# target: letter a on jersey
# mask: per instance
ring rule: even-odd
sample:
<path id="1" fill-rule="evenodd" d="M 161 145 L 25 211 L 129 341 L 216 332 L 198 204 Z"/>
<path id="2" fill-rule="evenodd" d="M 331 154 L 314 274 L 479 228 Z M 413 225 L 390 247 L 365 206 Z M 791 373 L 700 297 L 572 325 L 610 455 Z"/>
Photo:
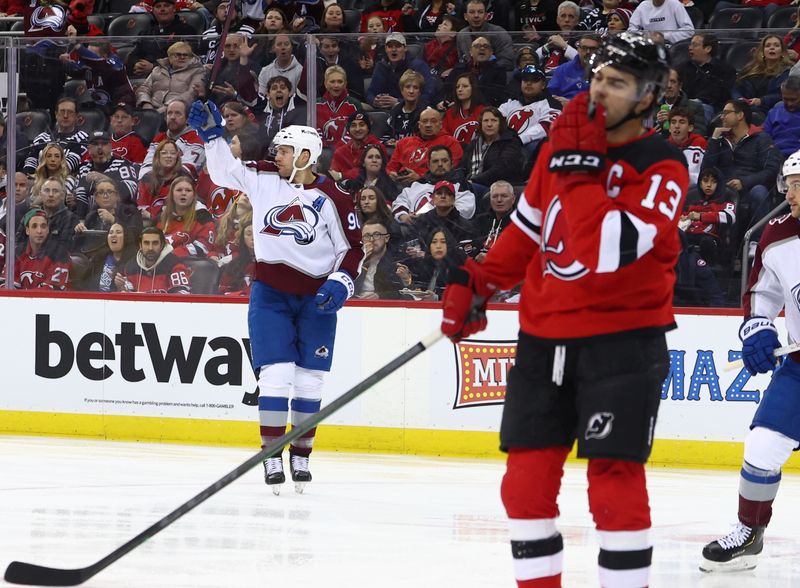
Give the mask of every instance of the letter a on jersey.
<path id="1" fill-rule="evenodd" d="M 296 197 L 292 202 L 286 205 L 273 207 L 265 214 L 264 227 L 260 233 L 277 236 L 289 235 L 293 237 L 298 244 L 307 245 L 314 241 L 316 234 L 315 227 L 319 220 L 319 215 L 313 208 L 302 204 Z"/>

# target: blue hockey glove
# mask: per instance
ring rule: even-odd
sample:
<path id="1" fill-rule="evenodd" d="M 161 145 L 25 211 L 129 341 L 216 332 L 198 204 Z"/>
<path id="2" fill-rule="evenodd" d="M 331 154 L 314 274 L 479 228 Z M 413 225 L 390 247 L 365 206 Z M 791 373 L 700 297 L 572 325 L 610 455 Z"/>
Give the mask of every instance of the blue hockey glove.
<path id="1" fill-rule="evenodd" d="M 195 129 L 204 142 L 208 142 L 223 135 L 224 131 L 224 120 L 216 105 L 212 101 L 208 101 L 204 104 L 201 100 L 196 100 L 192 105 L 189 113 L 188 122 L 189 126 Z"/>
<path id="2" fill-rule="evenodd" d="M 342 308 L 347 299 L 353 295 L 355 289 L 353 280 L 347 272 L 339 271 L 329 275 L 327 279 L 318 290 L 316 294 L 316 302 L 319 312 L 325 314 L 335 313 Z"/>
<path id="3" fill-rule="evenodd" d="M 775 326 L 768 318 L 755 316 L 745 320 L 740 328 L 739 335 L 743 343 L 742 359 L 747 370 L 753 375 L 760 373 L 766 373 L 776 368 L 776 359 L 773 351 L 780 346 Z"/>

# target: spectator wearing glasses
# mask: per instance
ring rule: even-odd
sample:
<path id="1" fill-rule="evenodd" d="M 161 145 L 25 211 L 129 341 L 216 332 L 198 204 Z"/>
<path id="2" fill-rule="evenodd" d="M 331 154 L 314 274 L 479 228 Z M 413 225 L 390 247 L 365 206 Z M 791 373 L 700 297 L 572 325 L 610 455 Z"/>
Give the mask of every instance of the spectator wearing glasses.
<path id="1" fill-rule="evenodd" d="M 739 228 L 745 228 L 767 214 L 770 209 L 769 188 L 774 185 L 783 160 L 782 154 L 775 146 L 771 137 L 765 132 L 754 131 L 751 127 L 752 119 L 752 112 L 748 103 L 742 100 L 732 100 L 725 103 L 721 113 L 721 126 L 716 129 L 708 141 L 708 145 L 701 169 L 712 167 L 719 169 L 726 185 L 740 194 L 740 206 L 742 222 Z"/>
<path id="2" fill-rule="evenodd" d="M 152 26 L 141 34 L 133 50 L 129 55 L 126 64 L 128 73 L 134 78 L 139 79 L 146 78 L 152 71 L 160 59 L 167 57 L 168 47 L 172 45 L 175 39 L 195 36 L 195 30 L 190 26 L 183 23 L 176 15 L 175 0 L 156 0 L 153 4 L 153 16 L 155 20 Z"/>
<path id="3" fill-rule="evenodd" d="M 396 271 L 396 263 L 391 251 L 393 244 L 392 237 L 384 224 L 375 220 L 369 220 L 362 226 L 362 240 L 364 244 L 365 257 L 362 263 L 362 270 L 355 283 L 355 298 L 365 300 L 388 299 L 400 299 L 399 290 L 403 287 Z"/>
<path id="4" fill-rule="evenodd" d="M 197 98 L 205 97 L 206 70 L 197 56 L 193 54 L 191 46 L 185 42 L 179 41 L 169 47 L 166 58 L 158 59 L 157 63 L 147 78 L 136 90 L 136 102 L 138 107 L 144 109 L 154 109 L 162 113 L 166 111 L 166 105 L 173 100 L 180 100 L 191 103 Z"/>
<path id="5" fill-rule="evenodd" d="M 470 56 L 467 61 L 463 61 L 454 67 L 449 79 L 455 80 L 464 73 L 472 73 L 476 79 L 482 94 L 490 104 L 497 105 L 505 101 L 507 97 L 507 81 L 506 71 L 502 68 L 493 52 L 493 48 L 488 38 L 483 36 L 473 39 L 470 48 Z M 450 94 L 453 90 L 449 84 L 445 91 Z"/>
<path id="6" fill-rule="evenodd" d="M 580 20 L 581 11 L 579 6 L 570 0 L 566 0 L 558 5 L 556 21 L 558 33 L 550 36 L 544 44 L 536 50 L 536 54 L 546 72 L 550 73 L 559 66 L 573 59 L 577 54 L 577 50 L 570 44 L 575 37 L 575 30 Z"/>
<path id="7" fill-rule="evenodd" d="M 76 173 L 80 165 L 80 161 L 86 150 L 87 132 L 78 128 L 77 102 L 75 98 L 65 96 L 56 100 L 55 127 L 42 132 L 33 139 L 30 154 L 26 160 L 23 171 L 30 176 L 35 172 L 41 150 L 50 143 L 56 143 L 63 148 L 65 161 L 68 173 Z"/>
<path id="8" fill-rule="evenodd" d="M 87 241 L 81 238 L 81 234 L 88 230 L 108 231 L 116 223 L 123 225 L 126 230 L 137 236 L 141 233 L 143 226 L 142 218 L 135 204 L 122 199 L 116 182 L 109 178 L 98 180 L 95 184 L 92 205 L 84 220 L 82 220 L 75 226 L 76 242 L 79 246 Z"/>
<path id="9" fill-rule="evenodd" d="M 578 53 L 572 60 L 559 66 L 553 71 L 553 75 L 548 84 L 548 88 L 555 98 L 564 104 L 579 93 L 588 89 L 589 84 L 586 71 L 590 59 L 600 46 L 601 38 L 595 34 L 587 34 L 581 38 L 577 45 Z"/>
<path id="10" fill-rule="evenodd" d="M 658 31 L 663 33 L 666 42 L 670 44 L 692 37 L 695 31 L 694 25 L 683 4 L 680 0 L 644 0 L 637 5 L 631 17 L 628 30 L 635 31 Z"/>
<path id="11" fill-rule="evenodd" d="M 472 44 L 475 39 L 482 36 L 489 39 L 492 49 L 492 53 L 496 58 L 498 66 L 505 71 L 511 71 L 514 66 L 514 52 L 512 39 L 508 32 L 500 26 L 487 22 L 487 0 L 468 0 L 464 16 L 468 26 L 458 32 L 456 39 L 460 58 L 463 62 L 471 57 Z"/>

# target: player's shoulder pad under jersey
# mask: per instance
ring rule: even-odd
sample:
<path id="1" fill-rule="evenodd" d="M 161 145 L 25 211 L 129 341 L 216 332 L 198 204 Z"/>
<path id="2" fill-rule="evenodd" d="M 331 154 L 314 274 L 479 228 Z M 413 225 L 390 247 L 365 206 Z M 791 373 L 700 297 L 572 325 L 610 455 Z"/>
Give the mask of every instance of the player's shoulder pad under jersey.
<path id="1" fill-rule="evenodd" d="M 244 163 L 247 168 L 257 172 L 277 172 L 277 167 L 274 162 L 269 161 L 265 160 L 251 160 L 244 162 Z"/>
<path id="2" fill-rule="evenodd" d="M 800 220 L 796 219 L 789 214 L 786 214 L 770 220 L 765 228 L 760 242 L 763 250 L 767 246 L 780 242 L 800 237 Z"/>
<path id="3" fill-rule="evenodd" d="M 624 161 L 641 174 L 654 165 L 667 161 L 673 161 L 685 169 L 687 168 L 686 160 L 682 152 L 678 147 L 671 144 L 658 133 L 652 133 L 643 138 L 619 146 L 609 147 L 607 156 L 613 161 Z"/>

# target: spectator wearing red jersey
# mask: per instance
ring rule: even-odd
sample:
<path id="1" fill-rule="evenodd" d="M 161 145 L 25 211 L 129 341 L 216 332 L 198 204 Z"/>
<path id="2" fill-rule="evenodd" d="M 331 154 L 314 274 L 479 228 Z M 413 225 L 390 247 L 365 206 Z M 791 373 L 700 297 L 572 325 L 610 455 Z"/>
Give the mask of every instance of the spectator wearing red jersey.
<path id="1" fill-rule="evenodd" d="M 114 282 L 118 291 L 129 292 L 191 294 L 191 289 L 190 281 L 191 271 L 173 252 L 172 246 L 166 241 L 164 233 L 158 227 L 149 227 L 144 229 L 140 238 L 140 247 L 136 256 L 115 277 Z"/>
<path id="2" fill-rule="evenodd" d="M 355 112 L 350 115 L 347 126 L 349 138 L 345 143 L 336 148 L 328 174 L 335 180 L 339 181 L 343 179 L 352 180 L 358 176 L 360 169 L 360 162 L 362 153 L 367 146 L 374 145 L 384 149 L 380 140 L 371 133 L 371 124 L 368 116 L 361 112 Z"/>
<path id="3" fill-rule="evenodd" d="M 442 145 L 447 147 L 452 155 L 453 165 L 459 165 L 463 152 L 459 142 L 442 130 L 442 116 L 440 112 L 430 107 L 424 110 L 420 116 L 419 123 L 419 134 L 400 140 L 397 145 L 387 166 L 387 173 L 395 182 L 405 185 L 409 185 L 418 180 L 428 172 L 427 159 L 430 148 L 436 145 Z"/>
<path id="4" fill-rule="evenodd" d="M 423 54 L 425 60 L 431 68 L 431 74 L 440 81 L 445 81 L 458 61 L 458 51 L 455 40 L 457 31 L 462 25 L 453 15 L 445 14 L 441 19 L 436 28 L 436 33 L 433 39 L 424 44 Z"/>
<path id="5" fill-rule="evenodd" d="M 170 139 L 165 139 L 156 147 L 151 170 L 139 182 L 139 197 L 137 203 L 144 219 L 154 219 L 158 218 L 164 205 L 171 183 L 180 176 L 192 177 L 182 164 L 179 149 L 176 142 Z"/>
<path id="6" fill-rule="evenodd" d="M 133 109 L 129 104 L 121 103 L 115 105 L 110 121 L 112 154 L 116 157 L 125 159 L 132 163 L 141 164 L 145 157 L 147 150 L 141 137 L 134 132 L 134 127 L 138 120 L 134 115 Z"/>
<path id="7" fill-rule="evenodd" d="M 447 107 L 443 121 L 443 131 L 452 136 L 462 144 L 469 144 L 479 126 L 479 117 L 485 106 L 485 101 L 476 77 L 472 73 L 466 72 L 456 76 L 451 100 L 444 102 L 442 105 Z"/>
<path id="8" fill-rule="evenodd" d="M 195 177 L 205 162 L 205 153 L 202 141 L 195 131 L 187 125 L 188 108 L 187 103 L 175 98 L 168 103 L 165 115 L 167 131 L 159 133 L 153 138 L 139 172 L 140 181 L 150 171 L 156 148 L 164 139 L 171 139 L 176 143 L 179 149 L 182 163 L 189 173 Z"/>
<path id="9" fill-rule="evenodd" d="M 241 226 L 237 232 L 237 254 L 230 263 L 225 266 L 220 279 L 219 293 L 224 295 L 241 296 L 249 297 L 251 284 L 255 275 L 255 267 L 256 263 L 252 222 L 247 222 Z"/>
<path id="10" fill-rule="evenodd" d="M 220 218 L 214 241 L 214 249 L 209 257 L 217 260 L 220 267 L 230 263 L 239 252 L 238 235 L 244 224 L 252 222 L 252 206 L 246 194 L 240 192 L 227 212 Z"/>
<path id="11" fill-rule="evenodd" d="M 735 192 L 726 186 L 719 170 L 713 167 L 709 167 L 702 170 L 698 185 L 688 191 L 684 211 L 681 217 L 681 225 L 684 229 L 689 244 L 698 246 L 701 257 L 710 263 L 716 263 L 725 232 L 730 230 L 736 219 L 736 208 L 734 202 Z"/>
<path id="12" fill-rule="evenodd" d="M 71 262 L 66 249 L 55 240 L 50 239 L 48 217 L 44 210 L 37 208 L 33 208 L 25 214 L 22 222 L 25 230 L 26 240 L 18 244 L 15 263 L 15 287 L 19 289 L 35 289 L 42 288 L 56 290 L 64 290 L 68 287 Z"/>
<path id="13" fill-rule="evenodd" d="M 347 133 L 348 119 L 352 114 L 363 111 L 361 103 L 357 100 L 349 96 L 347 89 L 347 76 L 345 70 L 339 66 L 329 66 L 325 72 L 324 78 L 325 92 L 322 97 L 318 98 L 316 103 L 317 123 L 317 129 L 323 141 L 323 146 L 337 148 L 348 140 Z"/>
<path id="14" fill-rule="evenodd" d="M 207 209 L 198 204 L 194 183 L 189 177 L 179 177 L 171 182 L 168 196 L 157 226 L 162 229 L 167 240 L 178 257 L 208 257 L 213 248 L 215 228 L 213 220 Z"/>

